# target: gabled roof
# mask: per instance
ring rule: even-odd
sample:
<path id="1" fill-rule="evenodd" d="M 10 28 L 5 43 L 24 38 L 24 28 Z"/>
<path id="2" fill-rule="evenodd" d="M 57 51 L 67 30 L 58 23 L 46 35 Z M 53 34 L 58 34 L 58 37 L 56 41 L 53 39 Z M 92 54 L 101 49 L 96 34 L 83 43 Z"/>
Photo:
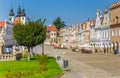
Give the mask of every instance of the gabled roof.
<path id="1" fill-rule="evenodd" d="M 5 27 L 5 21 L 0 21 L 0 27 Z"/>
<path id="2" fill-rule="evenodd" d="M 47 26 L 47 31 L 58 31 L 57 28 L 53 25 L 51 26 Z"/>

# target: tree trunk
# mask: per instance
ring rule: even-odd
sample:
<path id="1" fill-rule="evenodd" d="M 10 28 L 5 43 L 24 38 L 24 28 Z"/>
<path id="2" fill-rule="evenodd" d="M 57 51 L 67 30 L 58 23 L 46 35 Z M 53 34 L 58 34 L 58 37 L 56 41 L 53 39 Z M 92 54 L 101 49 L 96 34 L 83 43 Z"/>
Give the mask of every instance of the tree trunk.
<path id="1" fill-rule="evenodd" d="M 33 47 L 31 47 L 30 50 L 30 56 L 33 57 Z"/>
<path id="2" fill-rule="evenodd" d="M 28 61 L 30 61 L 30 47 L 28 47 Z"/>
<path id="3" fill-rule="evenodd" d="M 42 43 L 42 56 L 44 56 L 44 43 Z"/>
<path id="4" fill-rule="evenodd" d="M 2 55 L 2 46 L 0 46 L 0 55 Z"/>

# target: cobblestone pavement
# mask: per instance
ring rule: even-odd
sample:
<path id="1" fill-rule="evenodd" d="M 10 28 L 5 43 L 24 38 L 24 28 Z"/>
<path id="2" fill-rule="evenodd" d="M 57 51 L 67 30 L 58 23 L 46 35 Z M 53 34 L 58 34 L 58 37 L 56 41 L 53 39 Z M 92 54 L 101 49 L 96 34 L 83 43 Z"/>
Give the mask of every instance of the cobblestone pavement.
<path id="1" fill-rule="evenodd" d="M 62 77 L 60 78 L 120 78 L 120 57 L 119 55 L 107 54 L 82 54 L 79 52 L 72 52 L 71 50 L 63 49 L 55 49 L 52 47 L 48 46 L 46 47 L 45 48 L 45 53 L 53 56 L 61 56 L 62 58 L 63 59 L 68 60 L 69 65 L 68 68 L 69 70 L 70 68 L 70 71 L 66 71 Z"/>

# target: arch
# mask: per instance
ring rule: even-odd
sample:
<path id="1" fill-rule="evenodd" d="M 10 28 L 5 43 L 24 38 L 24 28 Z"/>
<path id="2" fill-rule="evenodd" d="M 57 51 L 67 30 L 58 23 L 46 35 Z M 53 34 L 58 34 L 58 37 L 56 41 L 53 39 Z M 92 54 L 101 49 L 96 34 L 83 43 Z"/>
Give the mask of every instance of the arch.
<path id="1" fill-rule="evenodd" d="M 111 45 L 112 44 L 108 43 L 108 52 L 111 53 Z"/>
<path id="2" fill-rule="evenodd" d="M 91 45 L 90 43 L 91 47 L 93 46 L 92 42 Z"/>
<path id="3" fill-rule="evenodd" d="M 104 54 L 106 52 L 105 48 L 105 44 L 103 43 L 104 48 L 103 49 Z"/>
<path id="4" fill-rule="evenodd" d="M 94 48 L 95 47 L 95 43 L 93 43 Z"/>
<path id="5" fill-rule="evenodd" d="M 94 48 L 95 46 L 94 50 L 95 48 L 95 53 L 99 52 L 97 50 L 97 43 L 94 43 Z"/>
<path id="6" fill-rule="evenodd" d="M 111 43 L 107 44 L 111 47 Z"/>
<path id="7" fill-rule="evenodd" d="M 107 54 L 109 50 L 109 44 L 106 43 L 107 48 L 106 49 Z"/>
<path id="8" fill-rule="evenodd" d="M 115 44 L 112 40 L 112 47 L 114 51 L 115 49 Z"/>
<path id="9" fill-rule="evenodd" d="M 119 50 L 119 44 L 117 40 L 116 42 L 117 46 L 116 44 L 116 50 L 120 51 Z"/>

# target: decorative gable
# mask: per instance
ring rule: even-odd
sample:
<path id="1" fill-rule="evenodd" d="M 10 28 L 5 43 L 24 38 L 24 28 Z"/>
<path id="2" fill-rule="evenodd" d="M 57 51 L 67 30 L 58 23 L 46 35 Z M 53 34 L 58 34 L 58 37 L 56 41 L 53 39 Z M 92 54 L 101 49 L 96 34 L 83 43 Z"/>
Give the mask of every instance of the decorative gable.
<path id="1" fill-rule="evenodd" d="M 104 13 L 104 17 L 103 26 L 109 26 L 110 22 L 110 12 L 109 8 L 106 8 Z"/>
<path id="2" fill-rule="evenodd" d="M 103 18 L 102 17 L 101 11 L 98 9 L 96 15 L 96 28 L 99 27 L 103 26 L 102 25 Z"/>

